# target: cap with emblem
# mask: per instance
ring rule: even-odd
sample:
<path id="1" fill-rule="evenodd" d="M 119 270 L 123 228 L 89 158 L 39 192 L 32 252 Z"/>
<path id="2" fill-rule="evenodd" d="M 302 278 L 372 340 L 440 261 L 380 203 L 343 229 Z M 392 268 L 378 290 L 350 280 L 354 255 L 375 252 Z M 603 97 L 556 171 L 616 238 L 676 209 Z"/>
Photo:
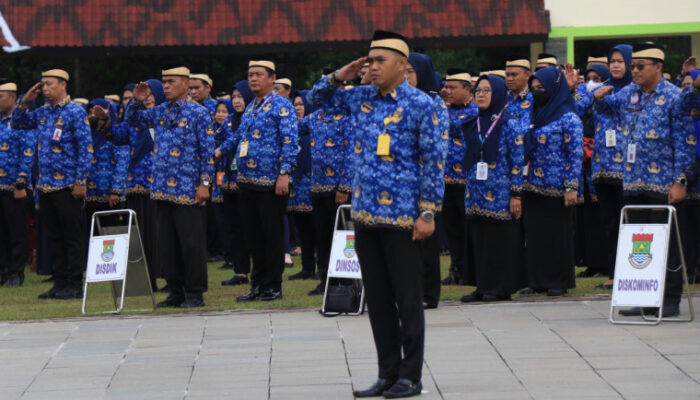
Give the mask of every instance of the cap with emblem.
<path id="1" fill-rule="evenodd" d="M 664 62 L 665 58 L 665 49 L 661 46 L 655 43 L 649 42 L 638 44 L 633 47 L 632 59 L 650 59 L 659 62 Z"/>
<path id="2" fill-rule="evenodd" d="M 608 58 L 605 56 L 589 56 L 587 59 L 587 63 L 602 63 L 607 64 L 608 62 Z"/>
<path id="3" fill-rule="evenodd" d="M 288 78 L 281 78 L 274 81 L 275 84 L 280 84 L 285 85 L 289 88 L 293 87 L 292 86 L 292 81 Z"/>
<path id="4" fill-rule="evenodd" d="M 394 51 L 406 57 L 408 57 L 410 53 L 409 47 L 406 38 L 399 34 L 392 32 L 379 30 L 374 32 L 372 41 L 370 45 L 370 49 L 386 49 Z"/>
<path id="5" fill-rule="evenodd" d="M 506 59 L 505 67 L 519 67 L 527 70 L 531 70 L 531 64 L 529 60 L 525 57 L 521 55 L 512 55 Z"/>
<path id="6" fill-rule="evenodd" d="M 6 79 L 0 79 L 0 91 L 7 92 L 15 92 L 15 94 L 18 90 L 17 85 L 15 82 L 10 81 Z"/>
<path id="7" fill-rule="evenodd" d="M 540 53 L 537 58 L 537 64 L 548 64 L 551 66 L 556 66 L 558 65 L 558 61 L 556 57 L 552 54 L 548 53 Z"/>
<path id="8" fill-rule="evenodd" d="M 461 81 L 469 83 L 472 81 L 472 77 L 466 70 L 459 68 L 448 68 L 446 77 L 444 81 Z"/>
<path id="9" fill-rule="evenodd" d="M 69 76 L 68 72 L 62 69 L 48 69 L 44 71 L 43 71 L 41 76 L 43 77 L 41 78 L 49 77 L 58 78 L 67 81 L 69 80 Z"/>
<path id="10" fill-rule="evenodd" d="M 190 76 L 190 70 L 188 67 L 181 64 L 169 64 L 162 67 L 162 77 L 169 76 L 179 76 L 189 78 Z"/>
<path id="11" fill-rule="evenodd" d="M 82 105 L 86 105 L 89 104 L 89 100 L 85 98 L 74 98 L 73 100 L 73 104 L 74 103 Z"/>
<path id="12" fill-rule="evenodd" d="M 211 87 L 213 86 L 213 80 L 206 74 L 201 73 L 199 74 L 191 74 L 189 78 L 192 79 L 196 79 L 201 81 Z"/>
<path id="13" fill-rule="evenodd" d="M 266 60 L 251 60 L 250 62 L 249 60 L 248 68 L 257 67 L 261 67 L 266 68 L 270 70 L 274 73 L 275 71 L 275 66 L 274 62 Z"/>

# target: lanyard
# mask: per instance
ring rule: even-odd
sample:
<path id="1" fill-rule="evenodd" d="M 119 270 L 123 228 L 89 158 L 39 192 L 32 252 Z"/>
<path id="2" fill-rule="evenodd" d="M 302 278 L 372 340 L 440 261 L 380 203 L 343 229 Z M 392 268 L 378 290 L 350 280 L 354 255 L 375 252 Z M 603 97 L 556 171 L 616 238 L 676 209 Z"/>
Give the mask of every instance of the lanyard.
<path id="1" fill-rule="evenodd" d="M 639 116 L 639 113 L 644 110 L 648 103 L 652 100 L 656 93 L 652 92 L 649 96 L 648 98 L 640 108 L 640 106 L 639 101 L 635 106 L 635 112 L 634 119 L 632 123 L 632 139 L 634 139 L 634 134 L 636 130 L 636 127 Z M 637 93 L 635 93 L 636 96 L 640 95 Z"/>
<path id="2" fill-rule="evenodd" d="M 488 138 L 494 129 L 500 118 L 502 114 L 502 110 L 496 117 L 487 131 L 485 136 L 482 136 L 481 131 L 480 120 L 478 116 L 477 117 L 477 123 L 478 137 L 481 144 L 481 148 L 480 151 L 481 155 L 481 159 L 483 162 L 483 150 L 485 142 Z"/>

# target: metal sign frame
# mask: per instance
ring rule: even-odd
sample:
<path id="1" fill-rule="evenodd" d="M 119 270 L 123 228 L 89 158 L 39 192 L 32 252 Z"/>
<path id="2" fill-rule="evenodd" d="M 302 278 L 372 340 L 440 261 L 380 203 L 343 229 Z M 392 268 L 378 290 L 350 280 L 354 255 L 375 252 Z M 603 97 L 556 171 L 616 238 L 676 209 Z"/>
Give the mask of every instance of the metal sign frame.
<path id="1" fill-rule="evenodd" d="M 669 213 L 666 223 L 646 223 L 643 225 L 666 225 L 668 232 L 664 246 L 667 258 L 665 263 L 668 263 L 668 257 L 671 235 L 675 235 L 677 240 L 681 265 L 677 267 L 681 269 L 682 277 L 688 303 L 689 313 L 689 317 L 663 317 L 663 308 L 665 285 L 665 279 L 661 279 L 663 283 L 660 289 L 661 296 L 658 313 L 657 317 L 648 316 L 644 314 L 644 307 L 641 307 L 641 321 L 636 321 L 615 319 L 616 309 L 622 306 L 614 306 L 614 301 L 611 301 L 609 320 L 612 324 L 635 325 L 658 325 L 661 321 L 676 322 L 690 322 L 694 320 L 694 311 L 692 299 L 684 256 L 680 231 L 675 207 L 670 205 L 629 205 L 622 208 L 620 216 L 620 227 L 631 224 L 629 221 L 628 210 L 665 210 Z M 618 248 L 622 239 L 621 236 L 618 240 Z M 664 274 L 668 269 L 668 267 L 664 267 Z M 681 293 L 681 300 L 684 294 Z"/>
<path id="2" fill-rule="evenodd" d="M 330 259 L 327 268 L 328 273 L 324 287 L 323 301 L 322 306 L 320 311 L 322 315 L 331 316 L 344 314 L 354 316 L 363 314 L 365 310 L 365 290 L 361 279 L 354 279 L 354 284 L 361 287 L 360 303 L 356 312 L 349 313 L 333 312 L 326 312 L 327 289 L 331 278 L 333 278 L 330 266 L 331 261 Z M 339 223 L 343 230 L 354 230 L 352 227 L 352 222 L 347 215 L 351 209 L 350 205 L 344 204 L 346 205 L 340 205 L 337 209 L 335 220 L 333 235 L 334 236 L 339 227 Z M 339 277 L 343 279 L 352 279 L 350 278 Z"/>
<path id="3" fill-rule="evenodd" d="M 104 235 L 121 234 L 127 233 L 128 238 L 126 259 L 127 264 L 123 279 L 109 280 L 111 291 L 115 309 L 100 312 L 103 314 L 118 314 L 124 310 L 124 297 L 151 296 L 152 308 L 142 309 L 130 309 L 126 311 L 154 311 L 156 306 L 155 297 L 151 285 L 149 271 L 135 211 L 131 209 L 122 209 L 94 212 L 90 226 L 90 239 Z M 127 215 L 127 225 L 109 226 L 102 226 L 100 217 Z M 84 285 L 82 305 L 82 314 L 86 315 L 86 304 L 88 289 L 88 282 L 86 277 Z M 96 226 L 98 234 L 93 236 Z M 134 260 L 130 260 L 129 256 L 136 256 Z M 99 311 L 93 314 L 100 314 Z"/>

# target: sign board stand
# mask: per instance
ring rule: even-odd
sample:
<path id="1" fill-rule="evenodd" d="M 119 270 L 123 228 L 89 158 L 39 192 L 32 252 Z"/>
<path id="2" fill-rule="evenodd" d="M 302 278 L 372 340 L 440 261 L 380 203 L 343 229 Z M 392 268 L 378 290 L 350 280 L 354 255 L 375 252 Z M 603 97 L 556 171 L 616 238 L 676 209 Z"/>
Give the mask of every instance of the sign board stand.
<path id="1" fill-rule="evenodd" d="M 351 205 L 342 205 L 338 207 L 336 215 L 331 249 L 329 261 L 327 277 L 324 288 L 323 305 L 322 303 L 321 314 L 328 315 L 334 315 L 333 311 L 326 312 L 326 302 L 328 294 L 328 287 L 331 278 L 336 278 L 353 279 L 355 285 L 359 285 L 361 292 L 358 309 L 354 312 L 347 313 L 347 315 L 361 315 L 365 309 L 365 294 L 360 267 L 354 244 L 354 230 L 348 216 L 351 209 Z"/>
<path id="2" fill-rule="evenodd" d="M 151 311 L 155 309 L 155 298 L 152 290 L 150 278 L 139 230 L 136 213 L 130 209 L 95 212 L 93 216 L 90 227 L 90 233 L 87 268 L 83 294 L 82 313 L 86 315 L 86 303 L 89 283 L 102 282 L 110 282 L 110 286 L 115 309 L 101 312 L 105 313 L 119 313 L 124 310 L 124 297 L 150 296 L 152 307 L 147 309 L 132 309 L 128 311 Z M 126 217 L 127 225 L 103 226 L 100 219 L 108 216 L 116 217 L 121 216 Z M 97 227 L 97 235 L 94 234 Z"/>
<path id="3" fill-rule="evenodd" d="M 613 291 L 610 312 L 610 321 L 615 324 L 644 325 L 658 325 L 661 321 L 688 322 L 694 320 L 694 312 L 683 251 L 680 231 L 675 207 L 667 205 L 651 206 L 624 206 L 621 212 Z M 669 247 L 671 235 L 676 235 L 681 266 L 670 266 L 674 272 L 680 269 L 688 302 L 689 317 L 672 317 L 664 318 L 662 314 Z M 631 223 L 628 214 L 630 210 L 666 211 L 668 215 L 667 221 L 660 223 Z M 620 307 L 638 307 L 642 309 L 641 320 L 629 320 L 615 319 L 616 310 Z M 658 316 L 652 317 L 644 314 L 644 308 L 659 308 Z"/>

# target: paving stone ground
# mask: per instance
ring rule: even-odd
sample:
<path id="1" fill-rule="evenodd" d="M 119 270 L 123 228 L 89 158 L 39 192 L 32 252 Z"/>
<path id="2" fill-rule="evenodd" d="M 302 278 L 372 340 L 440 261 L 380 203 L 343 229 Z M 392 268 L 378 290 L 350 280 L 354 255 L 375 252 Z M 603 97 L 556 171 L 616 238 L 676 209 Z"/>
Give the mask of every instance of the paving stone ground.
<path id="1" fill-rule="evenodd" d="M 20 323 L 0 323 L 0 399 L 332 399 L 352 399 L 352 388 L 364 388 L 376 378 L 376 357 L 367 316 L 330 318 L 320 316 L 315 310 L 279 311 L 261 312 L 234 312 L 203 315 L 91 318 Z M 700 323 L 666 323 L 653 327 L 612 325 L 608 320 L 609 301 L 574 301 L 569 302 L 448 305 L 426 312 L 427 330 L 422 399 L 599 399 L 700 399 Z M 694 298 L 695 309 L 700 311 L 700 298 Z"/>

